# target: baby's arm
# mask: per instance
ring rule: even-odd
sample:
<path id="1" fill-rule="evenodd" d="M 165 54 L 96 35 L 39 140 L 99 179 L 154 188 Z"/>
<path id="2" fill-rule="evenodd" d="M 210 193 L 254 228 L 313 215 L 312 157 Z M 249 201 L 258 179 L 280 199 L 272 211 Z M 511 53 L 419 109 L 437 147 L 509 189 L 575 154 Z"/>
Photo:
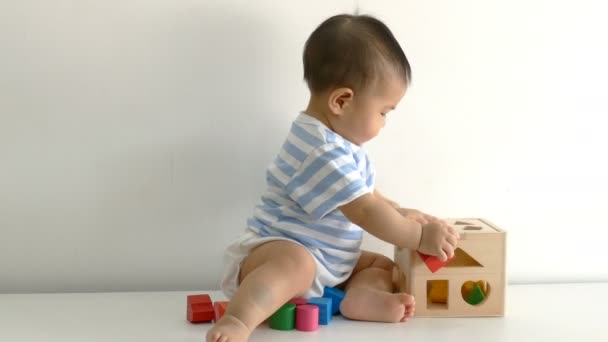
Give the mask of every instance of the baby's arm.
<path id="1" fill-rule="evenodd" d="M 374 189 L 374 195 L 375 195 L 386 202 L 387 203 L 392 207 L 396 209 L 400 208 L 400 205 L 396 202 L 387 198 L 376 189 L 375 191 Z"/>
<path id="2" fill-rule="evenodd" d="M 451 227 L 440 222 L 433 222 L 423 225 L 415 221 L 402 216 L 395 208 L 390 205 L 381 197 L 374 193 L 368 193 L 347 204 L 340 207 L 343 214 L 352 222 L 377 237 L 394 245 L 420 251 L 426 254 L 438 256 L 443 261 L 452 256 L 458 237 L 457 232 Z"/>
<path id="3" fill-rule="evenodd" d="M 404 217 L 386 202 L 383 197 L 379 196 L 375 193 L 368 193 L 341 207 L 340 208 L 342 212 L 350 221 L 359 226 L 373 235 L 396 246 L 409 248 L 415 250 L 419 248 L 422 235 L 422 225 L 416 221 L 410 220 Z"/>
<path id="4" fill-rule="evenodd" d="M 402 216 L 409 218 L 422 224 L 429 223 L 435 221 L 440 221 L 443 223 L 446 223 L 434 216 L 427 214 L 415 209 L 402 208 L 398 203 L 388 198 L 382 194 L 378 190 L 374 190 L 374 194 L 383 200 L 398 211 Z"/>

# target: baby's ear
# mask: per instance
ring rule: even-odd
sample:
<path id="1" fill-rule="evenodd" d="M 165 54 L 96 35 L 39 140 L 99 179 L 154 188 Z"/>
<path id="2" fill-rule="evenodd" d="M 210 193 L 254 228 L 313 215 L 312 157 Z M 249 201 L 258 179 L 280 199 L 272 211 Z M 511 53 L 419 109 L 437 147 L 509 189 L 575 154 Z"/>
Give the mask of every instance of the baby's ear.
<path id="1" fill-rule="evenodd" d="M 342 115 L 347 107 L 352 103 L 354 97 L 354 93 L 352 89 L 343 87 L 339 88 L 333 90 L 330 94 L 328 100 L 328 105 L 333 114 Z"/>

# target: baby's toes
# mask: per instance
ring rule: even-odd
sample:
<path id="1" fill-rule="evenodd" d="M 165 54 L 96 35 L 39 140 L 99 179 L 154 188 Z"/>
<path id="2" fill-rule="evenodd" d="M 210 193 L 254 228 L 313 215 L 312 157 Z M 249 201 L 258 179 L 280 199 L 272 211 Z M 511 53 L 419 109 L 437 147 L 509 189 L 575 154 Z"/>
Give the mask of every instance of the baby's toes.
<path id="1" fill-rule="evenodd" d="M 406 293 L 400 293 L 398 294 L 400 302 L 407 307 L 415 304 L 415 301 L 414 297 Z"/>

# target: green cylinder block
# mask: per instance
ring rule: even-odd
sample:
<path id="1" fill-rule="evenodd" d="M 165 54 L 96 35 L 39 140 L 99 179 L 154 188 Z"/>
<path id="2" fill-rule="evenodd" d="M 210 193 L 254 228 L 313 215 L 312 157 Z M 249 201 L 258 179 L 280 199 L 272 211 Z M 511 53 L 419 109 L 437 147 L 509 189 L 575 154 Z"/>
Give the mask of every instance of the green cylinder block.
<path id="1" fill-rule="evenodd" d="M 270 317 L 269 322 L 270 328 L 277 330 L 293 330 L 295 327 L 295 321 L 296 305 L 292 303 L 287 303 L 280 308 Z"/>

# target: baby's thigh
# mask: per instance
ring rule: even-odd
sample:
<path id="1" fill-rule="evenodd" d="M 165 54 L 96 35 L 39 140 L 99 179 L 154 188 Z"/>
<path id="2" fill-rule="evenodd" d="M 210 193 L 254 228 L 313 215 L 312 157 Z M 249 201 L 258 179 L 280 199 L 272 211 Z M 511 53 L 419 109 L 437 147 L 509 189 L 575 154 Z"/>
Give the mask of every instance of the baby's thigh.
<path id="1" fill-rule="evenodd" d="M 283 276 L 291 280 L 296 284 L 300 285 L 304 285 L 304 291 L 310 287 L 316 275 L 316 264 L 310 252 L 303 246 L 299 244 L 285 240 L 275 240 L 263 244 L 253 249 L 249 255 L 245 258 L 241 264 L 239 276 L 239 284 L 250 274 L 256 270 L 263 267 L 281 270 Z"/>

